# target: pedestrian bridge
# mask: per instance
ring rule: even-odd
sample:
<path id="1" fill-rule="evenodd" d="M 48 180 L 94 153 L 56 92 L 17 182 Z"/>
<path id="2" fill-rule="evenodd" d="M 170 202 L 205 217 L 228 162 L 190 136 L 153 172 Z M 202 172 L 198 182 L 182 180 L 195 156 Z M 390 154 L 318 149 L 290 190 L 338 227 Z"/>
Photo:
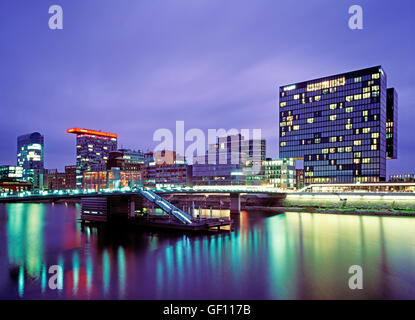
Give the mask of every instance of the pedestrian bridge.
<path id="1" fill-rule="evenodd" d="M 125 199 L 131 204 L 127 211 L 133 211 L 134 202 L 133 197 L 138 196 L 147 200 L 154 206 L 173 216 L 182 223 L 191 225 L 193 223 L 192 216 L 176 207 L 171 203 L 159 196 L 165 194 L 229 194 L 230 200 L 230 212 L 239 213 L 241 208 L 240 201 L 240 194 L 254 193 L 259 194 L 272 194 L 283 193 L 276 189 L 253 186 L 198 186 L 193 187 L 158 188 L 152 189 L 140 187 L 138 188 L 132 188 L 126 187 L 117 189 L 91 190 L 58 190 L 52 191 L 30 192 L 27 191 L 16 194 L 0 194 L 0 203 L 36 202 L 41 201 L 55 201 L 68 199 L 82 199 L 81 203 L 85 204 L 96 205 L 106 199 L 116 198 Z"/>

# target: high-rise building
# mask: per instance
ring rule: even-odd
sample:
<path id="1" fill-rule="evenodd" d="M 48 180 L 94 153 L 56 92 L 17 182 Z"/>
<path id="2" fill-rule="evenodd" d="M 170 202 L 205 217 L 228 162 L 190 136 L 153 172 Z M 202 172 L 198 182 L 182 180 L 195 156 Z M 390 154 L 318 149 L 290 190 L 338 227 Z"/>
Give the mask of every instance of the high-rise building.
<path id="1" fill-rule="evenodd" d="M 397 133 L 398 111 L 398 96 L 396 90 L 393 88 L 387 88 L 387 110 L 386 115 L 387 119 L 386 128 L 386 145 L 387 159 L 397 159 Z"/>
<path id="2" fill-rule="evenodd" d="M 305 179 L 305 184 L 316 183 L 336 183 L 373 182 L 386 181 L 387 134 L 387 112 L 388 108 L 387 89 L 387 77 L 381 65 L 369 68 L 321 78 L 280 87 L 279 93 L 280 101 L 279 105 L 280 127 L 279 131 L 280 143 L 279 147 L 280 157 L 287 158 L 304 159 Z M 397 116 L 397 95 L 394 91 L 393 106 L 393 114 Z M 391 150 L 395 152 L 396 146 L 393 139 L 389 140 Z M 396 118 L 393 118 L 393 131 L 395 136 L 397 128 Z"/>
<path id="3" fill-rule="evenodd" d="M 77 188 L 82 188 L 82 180 L 84 172 L 93 171 L 105 171 L 109 153 L 117 150 L 117 140 L 118 136 L 117 134 L 107 133 L 99 131 L 85 129 L 73 128 L 67 130 L 67 133 L 76 134 L 76 147 L 77 151 L 76 155 L 77 177 L 76 184 Z"/>
<path id="4" fill-rule="evenodd" d="M 17 138 L 17 165 L 23 167 L 23 179 L 28 182 L 32 183 L 32 189 L 38 190 L 43 183 L 42 178 L 43 171 L 44 167 L 44 137 L 38 132 L 22 135 Z"/>

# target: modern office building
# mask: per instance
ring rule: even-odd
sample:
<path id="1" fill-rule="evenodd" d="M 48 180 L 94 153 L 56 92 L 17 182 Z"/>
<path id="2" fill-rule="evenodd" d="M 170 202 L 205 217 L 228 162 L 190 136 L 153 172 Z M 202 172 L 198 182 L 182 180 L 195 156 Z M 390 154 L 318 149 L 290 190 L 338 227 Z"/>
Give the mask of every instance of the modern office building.
<path id="1" fill-rule="evenodd" d="M 264 179 L 267 183 L 267 185 L 283 189 L 294 189 L 296 186 L 296 163 L 294 159 L 279 159 L 273 160 L 269 159 L 266 161 L 264 161 L 265 175 Z"/>
<path id="2" fill-rule="evenodd" d="M 2 165 L 1 167 L 0 165 L 0 179 L 14 179 L 19 180 L 23 179 L 23 167 L 17 166 L 6 165 Z"/>
<path id="3" fill-rule="evenodd" d="M 263 183 L 256 178 L 263 175 L 262 166 L 262 162 L 265 161 L 266 153 L 266 144 L 265 140 L 255 139 L 245 139 L 241 134 L 218 137 L 217 143 L 209 145 L 207 154 L 201 157 L 197 157 L 192 169 L 192 181 L 193 185 L 244 185 L 248 184 L 257 185 Z M 247 184 L 247 178 L 249 181 Z"/>
<path id="4" fill-rule="evenodd" d="M 43 175 L 42 177 L 44 166 L 44 137 L 38 132 L 22 135 L 17 138 L 17 165 L 23 168 L 23 179 L 28 182 L 32 183 L 32 189 L 38 190 L 43 183 L 42 181 Z"/>
<path id="5" fill-rule="evenodd" d="M 4 193 L 11 194 L 17 193 L 23 191 L 31 190 L 32 186 L 32 183 L 27 181 L 23 181 L 23 168 L 19 166 L 3 165 L 0 168 L 0 193 Z"/>
<path id="6" fill-rule="evenodd" d="M 387 88 L 387 96 L 386 129 L 386 145 L 387 159 L 397 159 L 397 150 L 398 146 L 397 142 L 398 140 L 397 133 L 398 111 L 398 96 L 396 90 L 393 88 Z"/>
<path id="7" fill-rule="evenodd" d="M 387 77 L 381 65 L 369 68 L 283 86 L 279 89 L 279 132 L 280 142 L 279 149 L 281 158 L 304 159 L 304 168 L 305 184 L 316 183 L 334 183 L 377 182 L 386 180 L 387 136 L 387 109 L 392 110 L 388 105 L 387 92 Z M 396 90 L 392 99 L 388 99 L 390 104 L 393 100 L 393 137 L 395 137 L 397 130 L 396 116 L 398 107 Z M 396 157 L 394 140 L 390 139 L 390 147 Z"/>
<path id="8" fill-rule="evenodd" d="M 411 173 L 413 174 L 398 174 L 390 175 L 389 178 L 389 182 L 403 182 L 401 183 L 408 182 L 415 182 L 415 174 Z"/>
<path id="9" fill-rule="evenodd" d="M 82 186 L 83 173 L 90 171 L 105 171 L 109 153 L 117 150 L 117 141 L 118 135 L 99 131 L 85 129 L 73 128 L 67 130 L 67 133 L 76 134 L 76 147 L 77 151 L 76 155 L 77 177 L 77 188 L 81 188 Z"/>
<path id="10" fill-rule="evenodd" d="M 120 170 L 125 171 L 140 171 L 145 162 L 144 154 L 141 150 L 137 151 L 126 149 L 119 149 L 118 151 L 114 151 L 109 153 L 109 157 L 107 163 L 107 170 L 116 167 L 120 168 Z"/>
<path id="11" fill-rule="evenodd" d="M 83 172 L 83 182 L 82 189 L 96 190 L 97 191 L 105 189 L 116 189 L 126 187 L 134 188 L 138 187 L 142 185 L 142 177 L 140 172 L 128 171 L 122 171 L 118 168 L 112 168 L 111 170 L 97 171 L 93 171 Z"/>

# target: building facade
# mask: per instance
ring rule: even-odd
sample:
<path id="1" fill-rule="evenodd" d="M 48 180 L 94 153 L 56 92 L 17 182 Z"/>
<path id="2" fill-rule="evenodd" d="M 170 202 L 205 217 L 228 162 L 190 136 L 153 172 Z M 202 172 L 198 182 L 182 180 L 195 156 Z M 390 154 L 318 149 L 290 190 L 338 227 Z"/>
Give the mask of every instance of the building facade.
<path id="1" fill-rule="evenodd" d="M 22 180 L 23 178 L 23 167 L 18 166 L 2 165 L 4 166 L 0 166 L 0 179 L 11 179 Z"/>
<path id="2" fill-rule="evenodd" d="M 304 159 L 304 168 L 305 184 L 316 183 L 334 183 L 377 182 L 386 180 L 386 166 L 387 138 L 386 134 L 388 102 L 387 95 L 387 76 L 381 66 L 374 67 L 283 86 L 279 90 L 279 133 L 280 143 L 279 147 L 280 157 L 287 158 Z M 397 114 L 397 96 L 395 91 L 393 112 Z M 397 132 L 396 120 L 392 131 Z"/>
<path id="3" fill-rule="evenodd" d="M 23 168 L 23 180 L 30 182 L 33 190 L 39 190 L 43 183 L 44 155 L 44 137 L 38 132 L 22 135 L 17 138 L 17 165 Z"/>
<path id="4" fill-rule="evenodd" d="M 294 159 L 278 159 L 274 160 L 270 160 L 264 161 L 265 175 L 264 179 L 267 183 L 268 186 L 272 186 L 277 188 L 286 189 L 295 189 L 296 185 L 296 168 L 295 170 L 296 163 Z"/>
<path id="5" fill-rule="evenodd" d="M 117 141 L 118 135 L 99 131 L 85 129 L 73 128 L 67 130 L 67 133 L 76 134 L 76 156 L 77 178 L 76 184 L 78 189 L 82 187 L 83 173 L 91 171 L 105 171 L 110 151 L 111 152 L 117 150 Z"/>
<path id="6" fill-rule="evenodd" d="M 415 182 L 415 174 L 395 174 L 389 176 L 389 182 Z"/>
<path id="7" fill-rule="evenodd" d="M 398 96 L 396 90 L 393 88 L 387 88 L 387 110 L 386 115 L 387 119 L 386 128 L 386 145 L 387 159 L 397 159 L 398 155 L 397 153 L 398 147 L 397 122 L 398 124 Z"/>
<path id="8" fill-rule="evenodd" d="M 245 139 L 241 134 L 218 137 L 216 144 L 209 145 L 207 155 L 196 158 L 195 162 L 192 167 L 192 181 L 193 185 L 233 185 L 262 184 L 257 178 L 263 174 L 262 162 L 266 159 L 266 144 L 265 140 L 259 139 Z"/>
<path id="9" fill-rule="evenodd" d="M 119 149 L 121 150 L 110 152 L 109 157 L 107 163 L 107 170 L 116 167 L 120 168 L 120 170 L 125 171 L 140 171 L 145 162 L 144 153 L 140 151 L 136 151 L 127 149 Z"/>
<path id="10" fill-rule="evenodd" d="M 82 189 L 95 190 L 97 191 L 107 189 L 117 189 L 125 187 L 135 188 L 142 185 L 142 177 L 140 172 L 126 171 L 122 171 L 117 168 L 112 168 L 111 170 L 99 171 L 89 171 L 83 173 L 83 182 Z"/>
<path id="11" fill-rule="evenodd" d="M 303 188 L 305 184 L 304 181 L 304 169 L 296 169 L 296 188 L 299 189 Z"/>

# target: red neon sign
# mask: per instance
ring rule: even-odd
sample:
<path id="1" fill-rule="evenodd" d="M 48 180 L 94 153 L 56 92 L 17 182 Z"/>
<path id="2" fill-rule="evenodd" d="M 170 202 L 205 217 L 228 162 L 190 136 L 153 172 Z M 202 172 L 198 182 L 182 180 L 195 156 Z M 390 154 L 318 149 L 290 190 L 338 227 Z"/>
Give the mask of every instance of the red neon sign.
<path id="1" fill-rule="evenodd" d="M 117 138 L 118 136 L 117 134 L 107 133 L 99 131 L 84 129 L 76 128 L 72 128 L 67 130 L 67 133 L 80 134 L 87 134 L 99 136 L 114 138 Z"/>

